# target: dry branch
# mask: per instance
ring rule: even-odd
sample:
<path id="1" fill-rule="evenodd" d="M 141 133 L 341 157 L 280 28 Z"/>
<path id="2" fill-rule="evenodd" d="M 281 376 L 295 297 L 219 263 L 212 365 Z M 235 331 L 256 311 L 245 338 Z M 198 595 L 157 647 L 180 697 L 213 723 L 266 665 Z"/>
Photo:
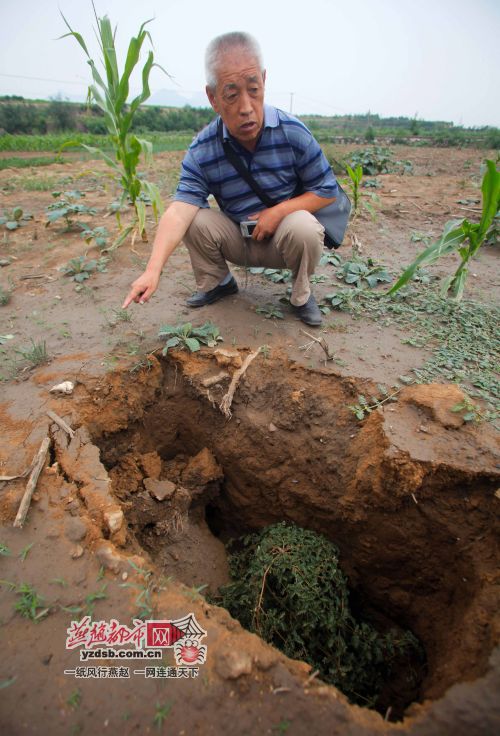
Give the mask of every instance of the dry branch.
<path id="1" fill-rule="evenodd" d="M 219 406 L 222 413 L 229 419 L 232 417 L 231 407 L 235 391 L 241 378 L 242 378 L 252 361 L 258 356 L 261 351 L 261 347 L 258 350 L 249 354 L 245 359 L 241 367 L 235 371 L 232 377 L 230 385 L 227 392 L 223 397 Z"/>
<path id="2" fill-rule="evenodd" d="M 42 442 L 37 454 L 32 471 L 25 489 L 13 526 L 16 527 L 22 527 L 26 518 L 34 491 L 40 474 L 43 468 L 50 444 L 50 438 L 46 437 Z"/>
<path id="3" fill-rule="evenodd" d="M 54 412 L 48 410 L 47 415 L 65 432 L 72 438 L 74 437 L 75 433 L 73 429 L 60 417 Z"/>
<path id="4" fill-rule="evenodd" d="M 318 338 L 314 336 L 301 328 L 301 332 L 311 339 L 313 341 L 317 343 L 321 346 L 324 351 L 326 356 L 326 360 L 333 360 L 335 356 L 331 351 L 324 337 Z"/>

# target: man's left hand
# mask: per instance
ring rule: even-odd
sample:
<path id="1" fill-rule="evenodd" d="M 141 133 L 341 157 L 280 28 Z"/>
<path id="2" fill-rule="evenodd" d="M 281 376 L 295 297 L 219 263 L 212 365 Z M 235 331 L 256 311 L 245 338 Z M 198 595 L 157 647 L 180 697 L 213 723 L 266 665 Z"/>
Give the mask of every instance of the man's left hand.
<path id="1" fill-rule="evenodd" d="M 257 224 L 253 231 L 252 238 L 257 241 L 261 241 L 272 236 L 275 232 L 280 223 L 285 215 L 278 206 L 265 209 L 248 217 L 249 220 L 256 220 Z"/>

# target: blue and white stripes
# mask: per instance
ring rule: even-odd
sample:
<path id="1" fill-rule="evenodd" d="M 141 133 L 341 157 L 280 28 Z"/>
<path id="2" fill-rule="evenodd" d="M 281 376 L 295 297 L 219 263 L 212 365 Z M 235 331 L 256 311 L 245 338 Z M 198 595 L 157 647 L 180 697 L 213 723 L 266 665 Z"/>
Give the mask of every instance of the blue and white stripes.
<path id="1" fill-rule="evenodd" d="M 269 196 L 280 202 L 294 196 L 299 179 L 305 190 L 326 198 L 336 197 L 338 189 L 334 175 L 319 145 L 305 125 L 296 118 L 276 108 L 264 105 L 264 128 L 255 150 L 252 154 L 229 136 L 227 129 L 223 126 L 224 137 L 230 139 L 235 150 L 244 160 L 254 178 Z M 232 219 L 238 222 L 266 207 L 225 157 L 221 142 L 217 134 L 217 117 L 194 139 L 183 160 L 180 179 L 174 200 L 186 202 L 201 207 L 208 207 L 207 199 L 210 193 L 215 196 L 222 210 Z"/>

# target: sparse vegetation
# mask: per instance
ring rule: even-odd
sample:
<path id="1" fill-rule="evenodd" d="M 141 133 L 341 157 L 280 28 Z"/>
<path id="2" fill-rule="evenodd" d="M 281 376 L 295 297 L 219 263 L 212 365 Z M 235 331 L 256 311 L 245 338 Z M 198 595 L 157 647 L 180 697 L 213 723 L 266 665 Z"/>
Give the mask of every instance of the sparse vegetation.
<path id="1" fill-rule="evenodd" d="M 26 583 L 21 583 L 16 589 L 16 595 L 18 596 L 18 600 L 14 607 L 15 611 L 19 613 L 20 615 L 33 621 L 38 621 L 46 615 L 47 615 L 49 609 L 44 607 L 44 601 L 43 597 L 39 596 L 35 589 L 30 585 Z"/>
<path id="2" fill-rule="evenodd" d="M 173 700 L 168 702 L 163 704 L 163 705 L 159 702 L 156 703 L 156 707 L 155 714 L 153 720 L 154 725 L 161 731 L 163 727 L 164 722 L 168 716 L 173 706 Z"/>
<path id="3" fill-rule="evenodd" d="M 29 362 L 34 367 L 45 364 L 50 360 L 45 341 L 36 342 L 31 338 L 31 346 L 23 349 L 17 349 L 16 351 L 24 360 Z"/>
<path id="4" fill-rule="evenodd" d="M 387 294 L 393 294 L 406 284 L 413 276 L 417 269 L 434 263 L 442 256 L 456 251 L 460 255 L 461 261 L 454 274 L 444 279 L 441 290 L 441 296 L 448 295 L 457 302 L 462 299 L 471 259 L 475 257 L 482 244 L 489 236 L 489 232 L 500 209 L 500 174 L 493 161 L 487 160 L 486 164 L 487 168 L 482 181 L 482 215 L 479 223 L 472 223 L 467 219 L 450 221 L 446 224 L 443 234 L 438 240 L 423 251 L 403 273 Z"/>
<path id="5" fill-rule="evenodd" d="M 161 327 L 159 333 L 159 338 L 168 338 L 163 351 L 163 355 L 167 354 L 169 349 L 174 348 L 185 348 L 192 352 L 199 351 L 202 345 L 206 345 L 210 347 L 215 347 L 218 341 L 223 340 L 217 327 L 210 322 L 207 322 L 200 327 L 195 327 L 190 323 L 180 324 L 176 326 L 166 325 Z"/>

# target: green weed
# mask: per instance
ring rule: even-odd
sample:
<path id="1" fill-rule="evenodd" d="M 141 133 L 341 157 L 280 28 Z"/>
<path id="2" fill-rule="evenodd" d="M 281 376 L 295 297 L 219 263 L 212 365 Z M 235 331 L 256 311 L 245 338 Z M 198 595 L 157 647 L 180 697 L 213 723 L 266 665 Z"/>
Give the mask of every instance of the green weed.
<path id="1" fill-rule="evenodd" d="M 173 706 L 174 701 L 170 701 L 162 705 L 162 704 L 157 701 L 156 706 L 155 714 L 153 720 L 154 725 L 161 731 L 163 727 L 164 722 L 168 716 Z"/>
<path id="2" fill-rule="evenodd" d="M 10 210 L 4 210 L 4 215 L 0 219 L 0 225 L 4 225 L 7 230 L 11 231 L 19 228 L 27 221 L 33 219 L 33 215 L 24 211 L 21 207 L 17 206 Z"/>
<path id="3" fill-rule="evenodd" d="M 180 324 L 176 326 L 166 325 L 161 327 L 158 334 L 160 338 L 168 338 L 161 354 L 166 355 L 171 348 L 186 348 L 191 352 L 199 351 L 202 345 L 206 345 L 210 347 L 215 347 L 218 341 L 224 340 L 220 335 L 219 330 L 212 322 L 207 322 L 200 327 L 195 327 L 190 323 Z"/>
<path id="4" fill-rule="evenodd" d="M 37 621 L 44 617 L 48 613 L 49 609 L 44 607 L 44 601 L 43 597 L 39 596 L 35 589 L 30 585 L 26 583 L 21 583 L 16 589 L 16 593 L 19 599 L 14 606 L 15 611 L 19 613 L 20 615 L 33 621 Z"/>
<path id="5" fill-rule="evenodd" d="M 251 274 L 263 275 L 265 278 L 274 283 L 288 283 L 290 280 L 291 282 L 292 274 L 291 270 L 287 269 L 277 269 L 257 267 L 252 267 L 248 269 Z"/>
<path id="6" fill-rule="evenodd" d="M 72 280 L 79 284 L 90 278 L 91 274 L 95 272 L 106 272 L 106 266 L 109 260 L 103 256 L 99 260 L 93 259 L 86 260 L 85 256 L 80 256 L 70 260 L 66 265 L 60 268 L 61 272 Z"/>
<path id="7" fill-rule="evenodd" d="M 264 315 L 266 319 L 276 318 L 277 319 L 284 319 L 283 312 L 278 308 L 271 304 L 265 304 L 267 305 L 260 306 L 255 309 L 256 313 Z"/>
<path id="8" fill-rule="evenodd" d="M 358 288 L 368 288 L 372 289 L 380 282 L 388 282 L 392 281 L 392 277 L 387 271 L 385 266 L 376 264 L 370 257 L 365 261 L 354 255 L 352 260 L 343 262 L 341 269 L 336 272 L 336 276 L 347 284 L 354 285 Z"/>
<path id="9" fill-rule="evenodd" d="M 82 215 L 94 216 L 98 211 L 93 207 L 89 207 L 79 202 L 81 198 L 85 197 L 85 193 L 78 190 L 73 190 L 62 192 L 56 191 L 52 192 L 52 196 L 57 200 L 47 207 L 47 217 L 46 228 L 60 219 L 64 219 L 66 226 L 65 230 L 69 231 L 75 227 L 76 223 L 75 217 Z M 85 224 L 84 229 L 89 229 Z"/>
<path id="10" fill-rule="evenodd" d="M 66 702 L 71 708 L 76 709 L 78 708 L 81 702 L 82 695 L 80 690 L 77 688 L 72 691 Z"/>
<path id="11" fill-rule="evenodd" d="M 20 551 L 19 557 L 23 563 L 25 561 L 30 551 L 34 544 L 35 543 L 30 543 Z"/>
<path id="12" fill-rule="evenodd" d="M 50 360 L 45 341 L 36 342 L 31 338 L 31 348 L 17 349 L 16 351 L 22 358 L 30 363 L 33 367 L 45 364 Z"/>

